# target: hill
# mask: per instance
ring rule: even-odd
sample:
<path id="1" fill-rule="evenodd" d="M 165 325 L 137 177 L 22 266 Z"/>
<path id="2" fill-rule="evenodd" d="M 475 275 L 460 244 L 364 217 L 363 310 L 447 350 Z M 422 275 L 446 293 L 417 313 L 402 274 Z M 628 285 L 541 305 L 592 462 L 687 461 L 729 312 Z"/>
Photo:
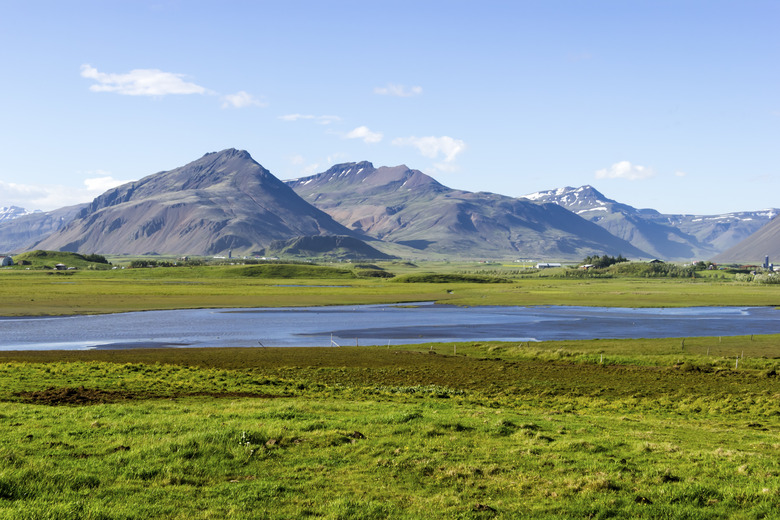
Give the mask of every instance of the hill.
<path id="1" fill-rule="evenodd" d="M 27 252 L 14 256 L 14 262 L 21 267 L 28 266 L 32 268 L 41 268 L 54 269 L 57 264 L 63 264 L 68 267 L 99 269 L 110 269 L 110 264 L 103 256 L 91 254 L 86 255 L 70 252 L 38 250 Z"/>
<path id="2" fill-rule="evenodd" d="M 220 152 L 210 153 L 197 160 L 176 169 L 151 175 L 107 191 L 81 210 L 74 220 L 39 243 L 37 248 L 72 251 L 96 251 L 103 254 L 129 254 L 163 253 L 204 255 L 224 254 L 231 250 L 235 253 L 250 253 L 264 248 L 274 241 L 309 235 L 351 235 L 351 231 L 336 223 L 331 217 L 302 200 L 297 194 L 251 158 L 246 151 L 229 149 Z"/>
<path id="3" fill-rule="evenodd" d="M 475 193 L 451 189 L 419 171 L 403 166 L 375 168 L 370 162 L 336 164 L 327 171 L 313 176 L 286 181 L 298 194 L 348 228 L 369 237 L 410 247 L 422 252 L 474 258 L 523 256 L 542 258 L 578 259 L 593 253 L 644 257 L 649 254 L 555 204 L 540 204 L 491 193 Z"/>
<path id="4" fill-rule="evenodd" d="M 298 237 L 287 240 L 272 242 L 263 254 L 267 256 L 274 256 L 312 258 L 322 258 L 342 260 L 389 260 L 398 258 L 384 253 L 356 238 L 347 236 L 307 236 L 305 237 Z"/>

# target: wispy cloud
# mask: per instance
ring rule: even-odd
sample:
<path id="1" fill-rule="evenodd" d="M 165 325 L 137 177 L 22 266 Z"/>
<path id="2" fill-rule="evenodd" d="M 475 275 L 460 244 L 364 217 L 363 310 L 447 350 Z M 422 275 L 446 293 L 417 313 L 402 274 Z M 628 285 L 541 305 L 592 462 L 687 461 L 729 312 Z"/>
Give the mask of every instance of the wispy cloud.
<path id="1" fill-rule="evenodd" d="M 407 87 L 403 85 L 395 84 L 388 84 L 387 86 L 374 88 L 374 94 L 385 95 L 400 97 L 411 97 L 421 95 L 423 91 L 422 87 L 418 86 Z"/>
<path id="2" fill-rule="evenodd" d="M 245 108 L 254 106 L 261 107 L 267 106 L 267 105 L 250 94 L 244 91 L 240 91 L 234 94 L 229 94 L 222 97 L 223 102 L 222 104 L 222 108 Z"/>
<path id="3" fill-rule="evenodd" d="M 383 138 L 383 134 L 380 132 L 375 132 L 371 131 L 368 127 L 364 126 L 360 126 L 347 133 L 344 137 L 348 139 L 360 139 L 367 143 L 376 143 L 380 142 Z"/>
<path id="4" fill-rule="evenodd" d="M 0 181 L 0 198 L 5 204 L 19 206 L 29 210 L 39 209 L 45 211 L 90 201 L 107 190 L 130 181 L 115 180 L 108 172 L 98 171 L 88 173 L 99 176 L 85 178 L 83 182 L 84 188 L 77 188 L 68 186 L 9 183 Z"/>
<path id="5" fill-rule="evenodd" d="M 91 172 L 100 176 L 83 179 L 86 191 L 95 194 L 95 196 L 99 195 L 108 190 L 131 181 L 122 180 L 118 180 L 112 177 L 109 172 L 98 170 L 99 171 Z"/>
<path id="6" fill-rule="evenodd" d="M 311 120 L 319 124 L 323 125 L 327 125 L 332 123 L 341 121 L 341 117 L 330 115 L 323 115 L 319 116 L 304 114 L 288 114 L 277 117 L 284 121 L 293 122 L 301 120 Z"/>
<path id="7" fill-rule="evenodd" d="M 683 177 L 687 176 L 687 173 L 682 171 L 675 171 L 674 175 L 678 177 Z"/>
<path id="8" fill-rule="evenodd" d="M 442 156 L 446 163 L 450 163 L 455 160 L 456 156 L 466 149 L 466 144 L 463 140 L 455 139 L 448 136 L 434 137 L 436 136 L 418 137 L 412 136 L 410 137 L 398 138 L 394 139 L 392 143 L 399 146 L 413 146 L 425 157 L 436 159 Z"/>
<path id="9" fill-rule="evenodd" d="M 135 69 L 123 74 L 111 73 L 102 73 L 90 65 L 84 64 L 81 68 L 81 76 L 96 81 L 88 88 L 94 92 L 111 92 L 124 95 L 141 96 L 154 96 L 200 94 L 207 94 L 211 92 L 204 87 L 184 80 L 184 74 L 165 72 L 158 69 Z"/>
<path id="10" fill-rule="evenodd" d="M 608 168 L 599 170 L 595 172 L 595 178 L 600 179 L 615 179 L 638 180 L 649 178 L 654 176 L 655 172 L 650 168 L 639 165 L 635 165 L 627 161 L 622 161 L 612 165 Z"/>

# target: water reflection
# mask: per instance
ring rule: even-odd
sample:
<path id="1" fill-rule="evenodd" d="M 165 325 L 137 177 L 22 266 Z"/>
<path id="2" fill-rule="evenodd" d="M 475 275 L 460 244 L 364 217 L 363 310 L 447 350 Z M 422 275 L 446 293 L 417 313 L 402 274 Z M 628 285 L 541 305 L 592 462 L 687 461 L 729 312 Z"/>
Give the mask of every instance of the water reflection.
<path id="1" fill-rule="evenodd" d="M 480 340 L 522 341 L 607 338 L 639 338 L 713 336 L 780 333 L 780 311 L 766 307 L 712 307 L 644 309 L 547 306 L 536 307 L 457 307 L 427 303 L 411 305 L 381 305 L 261 309 L 205 309 L 140 312 L 91 316 L 0 318 L 0 350 L 173 347 L 330 346 L 332 341 L 340 345 L 373 345 Z"/>

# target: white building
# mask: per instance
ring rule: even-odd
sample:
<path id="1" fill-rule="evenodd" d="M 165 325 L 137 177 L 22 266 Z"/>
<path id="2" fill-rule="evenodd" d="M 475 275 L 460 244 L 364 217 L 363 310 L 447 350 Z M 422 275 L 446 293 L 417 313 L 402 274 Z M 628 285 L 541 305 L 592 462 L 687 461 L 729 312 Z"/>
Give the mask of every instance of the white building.
<path id="1" fill-rule="evenodd" d="M 15 265 L 11 256 L 1 255 L 0 256 L 0 266 L 10 266 Z"/>

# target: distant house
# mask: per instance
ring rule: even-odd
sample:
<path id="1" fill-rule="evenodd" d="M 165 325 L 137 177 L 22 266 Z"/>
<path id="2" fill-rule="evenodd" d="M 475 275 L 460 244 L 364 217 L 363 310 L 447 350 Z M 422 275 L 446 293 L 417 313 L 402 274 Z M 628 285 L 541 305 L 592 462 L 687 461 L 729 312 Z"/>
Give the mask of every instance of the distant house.
<path id="1" fill-rule="evenodd" d="M 59 263 L 55 265 L 55 269 L 58 270 L 66 270 L 67 268 L 67 266 L 65 264 Z"/>
<path id="2" fill-rule="evenodd" d="M 537 263 L 536 266 L 537 269 L 551 268 L 555 268 L 560 267 L 563 265 L 559 263 Z"/>
<path id="3" fill-rule="evenodd" d="M 0 256 L 0 266 L 10 266 L 15 265 L 11 256 L 1 255 Z"/>

